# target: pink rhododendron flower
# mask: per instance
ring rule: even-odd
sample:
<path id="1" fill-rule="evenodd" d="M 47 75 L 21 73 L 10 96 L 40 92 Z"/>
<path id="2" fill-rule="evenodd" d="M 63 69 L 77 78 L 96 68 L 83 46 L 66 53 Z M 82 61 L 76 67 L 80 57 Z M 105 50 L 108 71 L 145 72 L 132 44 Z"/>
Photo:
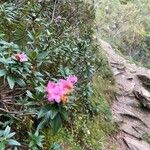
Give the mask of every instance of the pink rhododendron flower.
<path id="1" fill-rule="evenodd" d="M 56 83 L 49 81 L 48 86 L 47 84 L 46 90 L 48 94 L 48 99 L 50 102 L 57 101 L 55 102 L 60 103 L 61 99 L 61 97 L 63 94 L 63 90 L 61 86 L 60 86 Z"/>
<path id="2" fill-rule="evenodd" d="M 49 94 L 53 88 L 54 89 L 56 87 L 56 83 L 49 81 L 47 85 L 46 90 Z"/>
<path id="3" fill-rule="evenodd" d="M 24 53 L 19 53 L 15 55 L 15 57 L 18 61 L 23 62 L 28 61 L 27 55 Z"/>
<path id="4" fill-rule="evenodd" d="M 65 104 L 68 100 L 68 96 L 63 96 L 65 95 L 61 96 L 61 100 L 63 104 L 64 103 Z"/>
<path id="5" fill-rule="evenodd" d="M 72 92 L 73 88 L 73 83 L 68 80 L 61 79 L 59 82 L 60 86 L 63 88 L 64 94 L 70 94 Z"/>
<path id="6" fill-rule="evenodd" d="M 50 81 L 48 83 L 46 89 L 48 101 L 52 102 L 61 103 L 59 102 L 66 103 L 68 99 L 68 95 L 73 91 L 74 85 L 77 81 L 77 77 L 75 76 L 69 76 L 66 80 L 64 79 L 60 79 L 58 83 L 57 83 Z"/>
<path id="7" fill-rule="evenodd" d="M 74 85 L 76 83 L 78 79 L 77 78 L 75 75 L 69 75 L 71 76 L 67 77 L 67 81 L 69 81 L 73 83 Z"/>

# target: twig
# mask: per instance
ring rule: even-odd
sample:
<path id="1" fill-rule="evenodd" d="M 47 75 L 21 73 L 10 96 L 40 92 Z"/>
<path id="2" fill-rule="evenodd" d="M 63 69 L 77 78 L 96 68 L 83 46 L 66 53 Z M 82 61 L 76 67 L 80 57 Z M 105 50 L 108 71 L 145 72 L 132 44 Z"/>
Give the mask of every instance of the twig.
<path id="1" fill-rule="evenodd" d="M 50 24 L 53 22 L 55 13 L 56 7 L 56 5 L 57 1 L 55 0 L 54 6 L 53 9 L 52 16 Z"/>
<path id="2" fill-rule="evenodd" d="M 2 108 L 0 108 L 0 111 L 10 114 L 13 114 L 19 116 L 23 116 L 34 115 L 38 115 L 35 113 L 29 113 L 21 112 L 9 111 Z"/>

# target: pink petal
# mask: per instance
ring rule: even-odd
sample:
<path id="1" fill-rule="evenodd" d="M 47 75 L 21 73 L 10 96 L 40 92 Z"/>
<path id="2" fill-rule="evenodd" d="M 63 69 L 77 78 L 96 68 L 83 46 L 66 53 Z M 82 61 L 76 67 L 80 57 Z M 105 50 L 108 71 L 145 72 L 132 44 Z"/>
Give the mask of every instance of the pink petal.
<path id="1" fill-rule="evenodd" d="M 67 81 L 69 81 L 73 83 L 74 84 L 78 81 L 77 77 L 74 75 L 69 75 L 71 76 L 67 77 Z"/>

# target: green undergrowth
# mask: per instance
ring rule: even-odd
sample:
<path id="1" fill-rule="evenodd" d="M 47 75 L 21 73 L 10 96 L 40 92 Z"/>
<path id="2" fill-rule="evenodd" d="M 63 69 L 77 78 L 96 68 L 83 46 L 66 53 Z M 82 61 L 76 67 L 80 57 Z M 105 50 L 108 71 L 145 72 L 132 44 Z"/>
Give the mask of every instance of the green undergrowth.
<path id="1" fill-rule="evenodd" d="M 104 149 L 104 148 L 107 143 L 109 138 L 112 134 L 116 132 L 117 128 L 112 119 L 112 116 L 110 106 L 111 103 L 114 98 L 113 96 L 114 94 L 114 87 L 115 87 L 112 73 L 108 66 L 106 59 L 101 69 L 93 78 L 93 84 L 92 82 L 93 90 L 93 95 L 91 98 L 96 109 L 96 112 L 94 116 L 90 116 L 89 114 L 83 113 L 79 113 L 75 114 L 73 123 L 69 129 L 65 127 L 62 128 L 57 134 L 53 134 L 50 129 L 46 129 L 44 133 L 47 141 L 47 143 L 46 147 L 50 146 L 48 145 L 60 145 L 61 149 L 66 150 L 84 150 L 88 149 L 93 150 L 100 150 Z M 104 57 L 101 53 L 100 57 Z M 112 146 L 113 150 L 114 146 Z M 79 109 L 81 109 L 80 106 Z M 57 140 L 57 144 L 56 143 Z"/>
<path id="2" fill-rule="evenodd" d="M 150 68 L 150 49 L 149 45 L 150 45 L 149 41 L 150 37 L 150 27 L 149 25 L 150 19 L 149 15 L 150 11 L 150 2 L 146 0 L 106 0 L 98 0 L 100 1 L 95 1 L 96 5 L 95 3 L 97 9 L 96 14 L 97 27 L 99 34 L 100 37 L 110 43 L 113 47 L 115 49 L 119 51 L 128 58 L 128 59 L 137 64 L 145 67 Z"/>
<path id="3" fill-rule="evenodd" d="M 143 135 L 143 139 L 150 144 L 150 134 L 146 133 Z"/>
<path id="4" fill-rule="evenodd" d="M 81 0 L 48 1 L 41 0 L 37 1 L 33 0 L 29 1 L 25 1 L 11 0 L 7 1 L 3 0 L 0 4 L 0 84 L 0 150 L 10 149 L 19 150 L 63 150 L 100 150 L 104 148 L 109 138 L 116 129 L 112 117 L 110 106 L 114 93 L 114 82 L 112 73 L 109 68 L 107 60 L 97 45 L 92 38 L 94 32 L 95 12 L 94 6 Z"/>

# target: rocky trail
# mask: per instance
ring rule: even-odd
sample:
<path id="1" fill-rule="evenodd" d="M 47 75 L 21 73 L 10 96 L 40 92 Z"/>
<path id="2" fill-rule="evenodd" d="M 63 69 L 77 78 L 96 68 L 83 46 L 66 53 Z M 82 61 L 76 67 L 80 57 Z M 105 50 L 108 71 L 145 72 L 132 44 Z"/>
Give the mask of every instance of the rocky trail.
<path id="1" fill-rule="evenodd" d="M 112 108 L 113 117 L 115 121 L 118 125 L 119 127 L 119 131 L 115 137 L 115 141 L 117 142 L 117 150 L 150 150 L 150 95 L 150 70 L 147 69 L 142 67 L 139 67 L 134 64 L 129 63 L 128 60 L 127 60 L 120 55 L 107 43 L 100 39 L 97 40 L 100 44 L 101 48 L 105 51 L 108 58 L 111 69 L 114 75 L 114 77 L 116 81 L 117 90 L 116 95 L 116 100 L 113 101 Z"/>

